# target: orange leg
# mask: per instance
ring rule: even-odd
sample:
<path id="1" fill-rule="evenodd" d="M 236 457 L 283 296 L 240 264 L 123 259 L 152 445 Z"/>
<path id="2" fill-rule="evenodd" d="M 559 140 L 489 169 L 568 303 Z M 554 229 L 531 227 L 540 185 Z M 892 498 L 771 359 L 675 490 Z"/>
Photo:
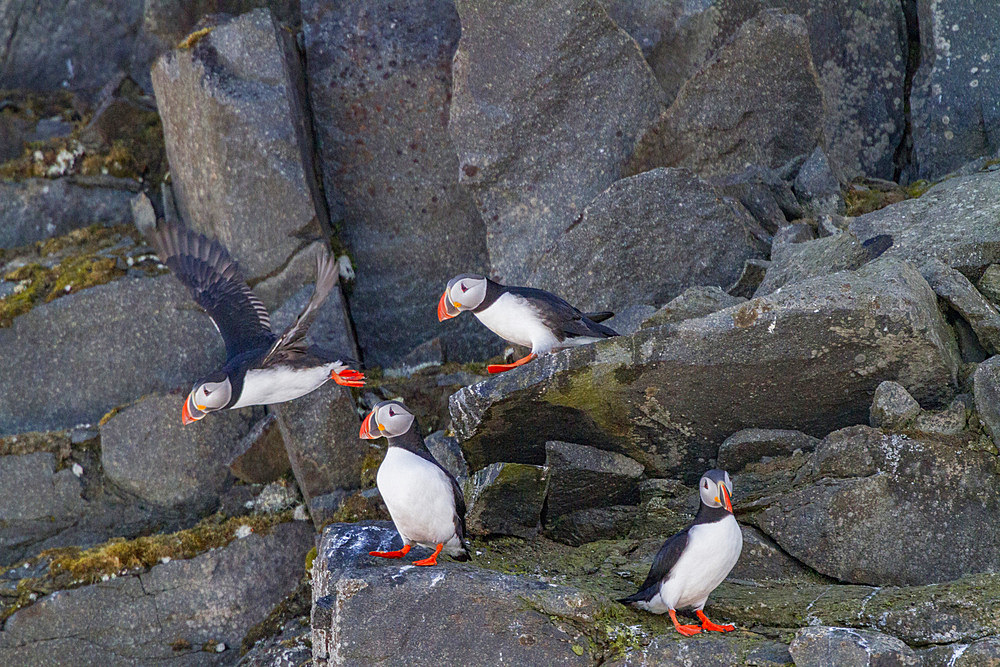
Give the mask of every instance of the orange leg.
<path id="1" fill-rule="evenodd" d="M 727 632 L 735 630 L 735 625 L 721 625 L 711 622 L 702 610 L 696 610 L 696 615 L 702 622 L 701 628 L 705 631 Z"/>
<path id="2" fill-rule="evenodd" d="M 386 558 L 400 558 L 406 555 L 410 551 L 411 545 L 406 544 L 401 550 L 380 552 L 381 551 L 370 551 L 368 555 Z"/>
<path id="3" fill-rule="evenodd" d="M 364 374 L 352 369 L 345 369 L 339 373 L 335 372 L 331 372 L 331 378 L 339 385 L 350 387 L 363 387 L 365 378 Z"/>
<path id="4" fill-rule="evenodd" d="M 441 551 L 443 547 L 443 543 L 439 543 L 431 556 L 427 558 L 419 560 L 413 562 L 413 565 L 420 566 L 431 566 L 437 564 L 437 558 Z"/>
<path id="5" fill-rule="evenodd" d="M 488 373 L 493 374 L 507 371 L 527 363 L 536 358 L 538 356 L 534 353 L 532 353 L 510 364 L 500 364 L 488 365 L 487 368 Z"/>
<path id="6" fill-rule="evenodd" d="M 672 609 L 669 610 L 669 615 L 673 623 L 676 630 L 681 634 L 685 636 L 691 636 L 701 632 L 702 628 L 697 625 L 680 625 L 676 617 L 676 611 Z"/>

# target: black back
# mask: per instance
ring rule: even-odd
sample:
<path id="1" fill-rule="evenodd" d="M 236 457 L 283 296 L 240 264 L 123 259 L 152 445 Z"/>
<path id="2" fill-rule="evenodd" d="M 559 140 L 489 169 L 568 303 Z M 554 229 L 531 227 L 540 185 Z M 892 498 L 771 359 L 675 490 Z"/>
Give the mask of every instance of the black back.
<path id="1" fill-rule="evenodd" d="M 617 332 L 593 320 L 563 299 L 549 292 L 535 288 L 503 286 L 488 279 L 486 296 L 482 304 L 471 312 L 480 312 L 491 305 L 504 293 L 509 293 L 529 301 L 547 327 L 552 330 L 560 341 L 570 338 L 583 336 L 587 337 L 604 338 L 618 336 Z M 609 312 L 600 312 L 593 315 L 603 320 L 614 315 Z"/>

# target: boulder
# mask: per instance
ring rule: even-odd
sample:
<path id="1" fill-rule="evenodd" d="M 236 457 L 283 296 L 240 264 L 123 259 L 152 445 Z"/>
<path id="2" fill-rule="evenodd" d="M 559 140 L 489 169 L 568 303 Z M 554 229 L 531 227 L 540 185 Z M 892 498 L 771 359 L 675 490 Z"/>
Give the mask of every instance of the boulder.
<path id="1" fill-rule="evenodd" d="M 470 534 L 481 535 L 510 535 L 527 538 L 537 534 L 549 482 L 548 469 L 543 466 L 538 466 L 515 463 L 495 463 L 474 473 L 465 484 L 464 493 L 467 505 L 466 522 Z"/>
<path id="2" fill-rule="evenodd" d="M 234 449 L 234 455 L 228 463 L 230 470 L 235 477 L 245 482 L 253 484 L 266 484 L 280 478 L 291 468 L 276 416 L 272 413 L 266 416 L 254 425 Z"/>
<path id="3" fill-rule="evenodd" d="M 903 386 L 896 382 L 890 381 L 884 381 L 876 388 L 870 412 L 869 425 L 889 431 L 899 431 L 911 425 L 920 412 L 920 405 L 907 391 Z"/>
<path id="4" fill-rule="evenodd" d="M 607 506 L 637 504 L 639 500 L 638 483 L 644 472 L 641 464 L 625 456 L 583 445 L 557 441 L 545 442 L 546 459 L 545 464 L 549 472 L 548 494 L 546 508 L 547 521 L 575 511 Z"/>
<path id="5" fill-rule="evenodd" d="M 773 247 L 771 263 L 755 292 L 755 296 L 767 295 L 786 285 L 840 271 L 857 269 L 878 256 L 877 252 L 883 248 L 881 242 L 887 235 L 881 235 L 866 246 L 864 241 L 851 232 L 845 232 L 826 236 L 813 240 L 787 244 L 782 243 Z"/>
<path id="6" fill-rule="evenodd" d="M 798 450 L 805 452 L 813 451 L 819 440 L 802 432 L 794 430 L 749 428 L 737 432 L 727 438 L 720 446 L 717 458 L 717 465 L 731 474 L 741 471 L 746 465 L 760 460 L 765 457 L 772 457 L 789 455 Z"/>
<path id="7" fill-rule="evenodd" d="M 386 523 L 332 524 L 325 529 L 313 568 L 312 648 L 315 665 L 351 664 L 362 665 L 404 659 L 409 665 L 495 665 L 499 656 L 513 664 L 594 665 L 593 647 L 584 633 L 565 620 L 591 621 L 597 605 L 594 598 L 576 589 L 544 583 L 532 577 L 503 574 L 464 564 L 441 561 L 437 567 L 415 567 L 368 556 L 368 551 L 399 548 L 398 534 Z M 447 623 L 423 623 L 418 633 L 398 619 L 431 618 L 448 619 Z"/>
<path id="8" fill-rule="evenodd" d="M 798 630 L 788 650 L 797 666 L 810 667 L 839 667 L 843 665 L 883 665 L 916 666 L 924 664 L 917 653 L 901 640 L 877 631 L 840 627 L 816 626 Z"/>
<path id="9" fill-rule="evenodd" d="M 816 215 L 826 214 L 843 215 L 846 211 L 846 206 L 841 192 L 839 180 L 833 171 L 827 155 L 822 148 L 818 146 L 803 164 L 796 175 L 793 186 L 794 192 L 807 214 Z"/>
<path id="10" fill-rule="evenodd" d="M 448 435 L 442 430 L 429 434 L 425 439 L 425 444 L 436 460 L 462 484 L 469 478 L 469 470 L 457 438 Z"/>
<path id="11" fill-rule="evenodd" d="M 397 363 L 416 344 L 440 335 L 454 360 L 481 359 L 480 349 L 492 342 L 481 326 L 465 317 L 442 327 L 435 317 L 434 305 L 449 279 L 460 273 L 489 273 L 485 226 L 469 193 L 458 184 L 459 164 L 448 134 L 452 60 L 462 29 L 452 0 L 408 0 L 388 6 L 373 0 L 302 0 L 303 32 L 311 106 L 319 141 L 319 153 L 328 205 L 334 217 L 341 217 L 340 238 L 350 249 L 360 271 L 350 299 L 359 342 L 369 362 L 384 366 Z"/>
<path id="12" fill-rule="evenodd" d="M 921 48 L 920 65 L 914 76 L 910 99 L 913 133 L 913 153 L 917 178 L 934 179 L 957 169 L 969 160 L 996 152 L 997 134 L 1000 129 L 1000 108 L 992 92 L 1000 84 L 1000 80 L 991 59 L 996 57 L 998 38 L 996 27 L 1000 21 L 1000 6 L 993 3 L 970 0 L 944 5 L 927 0 L 917 0 Z"/>
<path id="13" fill-rule="evenodd" d="M 587 205 L 578 220 L 552 240 L 552 246 L 537 257 L 536 268 L 528 284 L 554 292 L 584 311 L 615 310 L 634 303 L 664 303 L 694 285 L 729 285 L 739 277 L 745 260 L 764 256 L 754 239 L 755 221 L 739 203 L 721 197 L 716 189 L 686 169 L 655 169 L 617 182 Z"/>
<path id="14" fill-rule="evenodd" d="M 94 224 L 127 224 L 131 217 L 131 201 L 139 184 L 125 179 L 112 179 L 116 187 L 108 187 L 102 183 L 92 183 L 85 178 L 68 177 L 55 179 L 28 179 L 21 181 L 0 181 L 0 248 L 9 248 L 26 245 L 64 234 L 72 230 Z"/>
<path id="15" fill-rule="evenodd" d="M 189 226 L 218 238 L 238 261 L 250 284 L 283 267 L 300 247 L 329 231 L 325 205 L 320 198 L 311 155 L 313 143 L 305 113 L 302 75 L 293 37 L 276 23 L 267 9 L 259 9 L 213 27 L 191 45 L 173 50 L 156 60 L 151 73 L 158 107 L 162 119 L 166 152 L 170 166 L 173 195 L 181 217 Z"/>
<path id="16" fill-rule="evenodd" d="M 990 264 L 985 270 L 977 283 L 977 287 L 980 293 L 984 296 L 995 306 L 1000 307 L 1000 264 Z"/>
<path id="17" fill-rule="evenodd" d="M 525 284 L 544 254 L 584 211 L 586 205 L 626 174 L 622 167 L 633 152 L 637 138 L 655 123 L 662 109 L 662 92 L 632 39 L 614 23 L 596 0 L 558 0 L 550 2 L 512 4 L 498 0 L 459 0 L 455 3 L 461 19 L 462 35 L 453 65 L 454 86 L 449 129 L 459 161 L 459 179 L 472 195 L 486 225 L 491 272 L 504 284 Z"/>
<path id="18" fill-rule="evenodd" d="M 614 316 L 603 323 L 621 335 L 629 335 L 639 330 L 645 320 L 654 314 L 657 310 L 656 306 L 641 304 L 634 304 L 616 311 Z"/>
<path id="19" fill-rule="evenodd" d="M 992 357 L 978 365 L 973 377 L 975 406 L 981 422 L 995 443 L 1000 443 L 1000 355 Z"/>
<path id="20" fill-rule="evenodd" d="M 896 434 L 886 434 L 864 425 L 838 430 L 826 437 L 806 459 L 790 490 L 783 476 L 778 477 L 774 488 L 744 509 L 754 513 L 751 520 L 790 555 L 819 572 L 845 582 L 880 586 L 926 584 L 952 580 L 967 574 L 991 570 L 1000 554 L 1000 535 L 980 529 L 1000 508 L 1000 495 L 982 481 L 993 476 L 994 456 L 982 448 L 976 436 L 953 437 L 924 435 L 915 438 Z M 892 543 L 892 550 L 881 547 Z"/>
<path id="21" fill-rule="evenodd" d="M 681 87 L 673 103 L 641 139 L 626 173 L 635 174 L 660 166 L 686 167 L 703 176 L 715 176 L 740 171 L 750 163 L 769 168 L 780 167 L 797 156 L 810 153 L 822 141 L 824 111 L 820 83 L 810 55 L 806 25 L 800 17 L 775 11 L 764 11 L 744 23 L 725 46 Z"/>
<path id="22" fill-rule="evenodd" d="M 682 476 L 691 484 L 698 479 L 724 439 L 740 429 L 754 427 L 796 429 L 815 436 L 867 419 L 873 393 L 883 379 L 897 380 L 916 398 L 931 405 L 950 398 L 958 362 L 955 346 L 929 286 L 911 265 L 882 259 L 856 271 L 815 278 L 703 317 L 545 356 L 521 367 L 460 390 L 450 398 L 451 415 L 471 468 L 497 461 L 544 462 L 544 442 L 554 439 L 574 441 L 625 454 L 645 465 L 648 475 Z"/>
<path id="23" fill-rule="evenodd" d="M 572 546 L 579 546 L 586 543 L 604 540 L 621 539 L 628 535 L 637 518 L 637 508 L 633 505 L 612 505 L 571 511 L 551 518 L 547 517 L 545 534 L 553 540 Z"/>
<path id="24" fill-rule="evenodd" d="M 747 298 L 732 296 L 719 287 L 715 286 L 700 286 L 689 288 L 669 302 L 642 322 L 642 329 L 680 322 L 685 320 L 703 317 L 720 310 L 745 303 Z"/>
<path id="25" fill-rule="evenodd" d="M 994 354 L 1000 352 L 1000 311 L 982 295 L 962 273 L 946 265 L 938 259 L 932 259 L 920 267 L 921 273 L 938 296 L 959 314 L 969 325 L 987 353 Z"/>
<path id="26" fill-rule="evenodd" d="M 101 425 L 101 463 L 108 480 L 122 490 L 148 503 L 159 506 L 210 509 L 218 503 L 219 496 L 233 481 L 228 465 L 234 454 L 234 449 L 250 429 L 249 411 L 221 410 L 194 424 L 184 425 L 181 420 L 181 409 L 186 396 L 179 394 L 153 394 L 121 410 Z"/>
<path id="27" fill-rule="evenodd" d="M 242 14 L 258 7 L 268 7 L 276 19 L 291 26 L 297 26 L 300 22 L 299 2 L 295 0 L 144 0 L 142 17 L 144 32 L 157 38 L 167 45 L 172 46 L 185 39 L 197 26 L 200 19 L 207 15 L 224 13 L 234 15 Z"/>
<path id="28" fill-rule="evenodd" d="M 269 610 L 295 589 L 301 577 L 303 559 L 313 540 L 311 527 L 300 521 L 276 525 L 268 534 L 255 534 L 187 560 L 173 560 L 137 574 L 129 574 L 91 585 L 47 595 L 8 618 L 0 635 L 0 661 L 4 664 L 57 664 L 72 665 L 111 664 L 233 664 L 238 658 L 239 643 L 250 627 L 263 620 Z M 206 645 L 212 652 L 202 652 Z"/>
<path id="29" fill-rule="evenodd" d="M 736 199 L 749 211 L 763 228 L 772 234 L 788 224 L 788 220 L 802 218 L 804 213 L 788 182 L 780 178 L 774 171 L 755 165 L 751 165 L 742 171 L 715 177 L 709 180 L 717 190 L 726 196 Z"/>
<path id="30" fill-rule="evenodd" d="M 0 330 L 0 434 L 94 423 L 109 410 L 151 392 L 165 391 L 190 384 L 220 364 L 224 355 L 222 341 L 208 317 L 196 310 L 188 291 L 169 275 L 152 278 L 124 278 L 56 299 L 14 319 L 13 326 Z M 24 387 L 45 387 L 46 399 L 42 401 Z"/>

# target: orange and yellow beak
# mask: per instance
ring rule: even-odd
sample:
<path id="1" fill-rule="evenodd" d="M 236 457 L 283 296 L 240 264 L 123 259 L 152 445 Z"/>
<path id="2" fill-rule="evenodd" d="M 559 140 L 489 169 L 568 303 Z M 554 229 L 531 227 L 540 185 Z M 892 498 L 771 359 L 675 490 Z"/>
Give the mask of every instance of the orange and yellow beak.
<path id="1" fill-rule="evenodd" d="M 187 425 L 203 418 L 207 412 L 200 409 L 194 404 L 193 397 L 189 394 L 184 403 L 182 409 L 182 421 L 184 425 Z"/>
<path id="2" fill-rule="evenodd" d="M 724 508 L 731 513 L 733 513 L 733 508 L 730 495 L 728 490 L 724 483 L 719 485 L 720 493 L 722 496 L 722 501 L 721 503 Z"/>
<path id="3" fill-rule="evenodd" d="M 375 417 L 375 409 L 368 413 L 362 422 L 359 434 L 360 438 L 365 439 L 376 439 L 380 437 L 383 427 L 376 422 Z"/>
<path id="4" fill-rule="evenodd" d="M 456 317 L 460 312 L 457 306 L 451 303 L 448 298 L 448 290 L 445 290 L 439 301 L 437 312 L 439 321 L 444 321 Z"/>

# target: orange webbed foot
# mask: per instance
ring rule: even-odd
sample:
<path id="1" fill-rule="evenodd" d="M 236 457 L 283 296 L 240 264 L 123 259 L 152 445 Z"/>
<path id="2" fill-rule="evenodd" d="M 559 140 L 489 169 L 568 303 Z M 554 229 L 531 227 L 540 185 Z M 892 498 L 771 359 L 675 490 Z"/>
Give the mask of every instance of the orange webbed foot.
<path id="1" fill-rule="evenodd" d="M 510 364 L 493 364 L 487 366 L 487 373 L 494 374 L 507 371 L 527 363 L 533 359 L 538 358 L 536 354 L 532 353 Z"/>
<path id="2" fill-rule="evenodd" d="M 365 377 L 363 373 L 352 369 L 346 369 L 338 373 L 335 371 L 331 372 L 331 378 L 338 384 L 342 386 L 353 387 L 359 388 L 364 386 Z"/>
<path id="3" fill-rule="evenodd" d="M 394 551 L 370 551 L 368 555 L 384 558 L 401 558 L 407 554 L 411 550 L 411 545 L 404 545 L 402 549 Z"/>
<path id="4" fill-rule="evenodd" d="M 735 630 L 735 625 L 721 625 L 713 622 L 704 614 L 702 610 L 696 610 L 696 615 L 702 622 L 701 629 L 705 631 L 728 632 Z"/>
<path id="5" fill-rule="evenodd" d="M 669 615 L 677 632 L 685 636 L 691 636 L 699 633 L 703 630 L 699 625 L 680 625 L 676 617 L 676 611 L 672 609 L 669 610 Z"/>
<path id="6" fill-rule="evenodd" d="M 420 566 L 432 566 L 437 564 L 437 558 L 441 551 L 443 547 L 443 543 L 439 543 L 441 544 L 437 544 L 436 548 L 433 554 L 425 559 L 418 560 L 413 562 L 413 565 Z"/>

